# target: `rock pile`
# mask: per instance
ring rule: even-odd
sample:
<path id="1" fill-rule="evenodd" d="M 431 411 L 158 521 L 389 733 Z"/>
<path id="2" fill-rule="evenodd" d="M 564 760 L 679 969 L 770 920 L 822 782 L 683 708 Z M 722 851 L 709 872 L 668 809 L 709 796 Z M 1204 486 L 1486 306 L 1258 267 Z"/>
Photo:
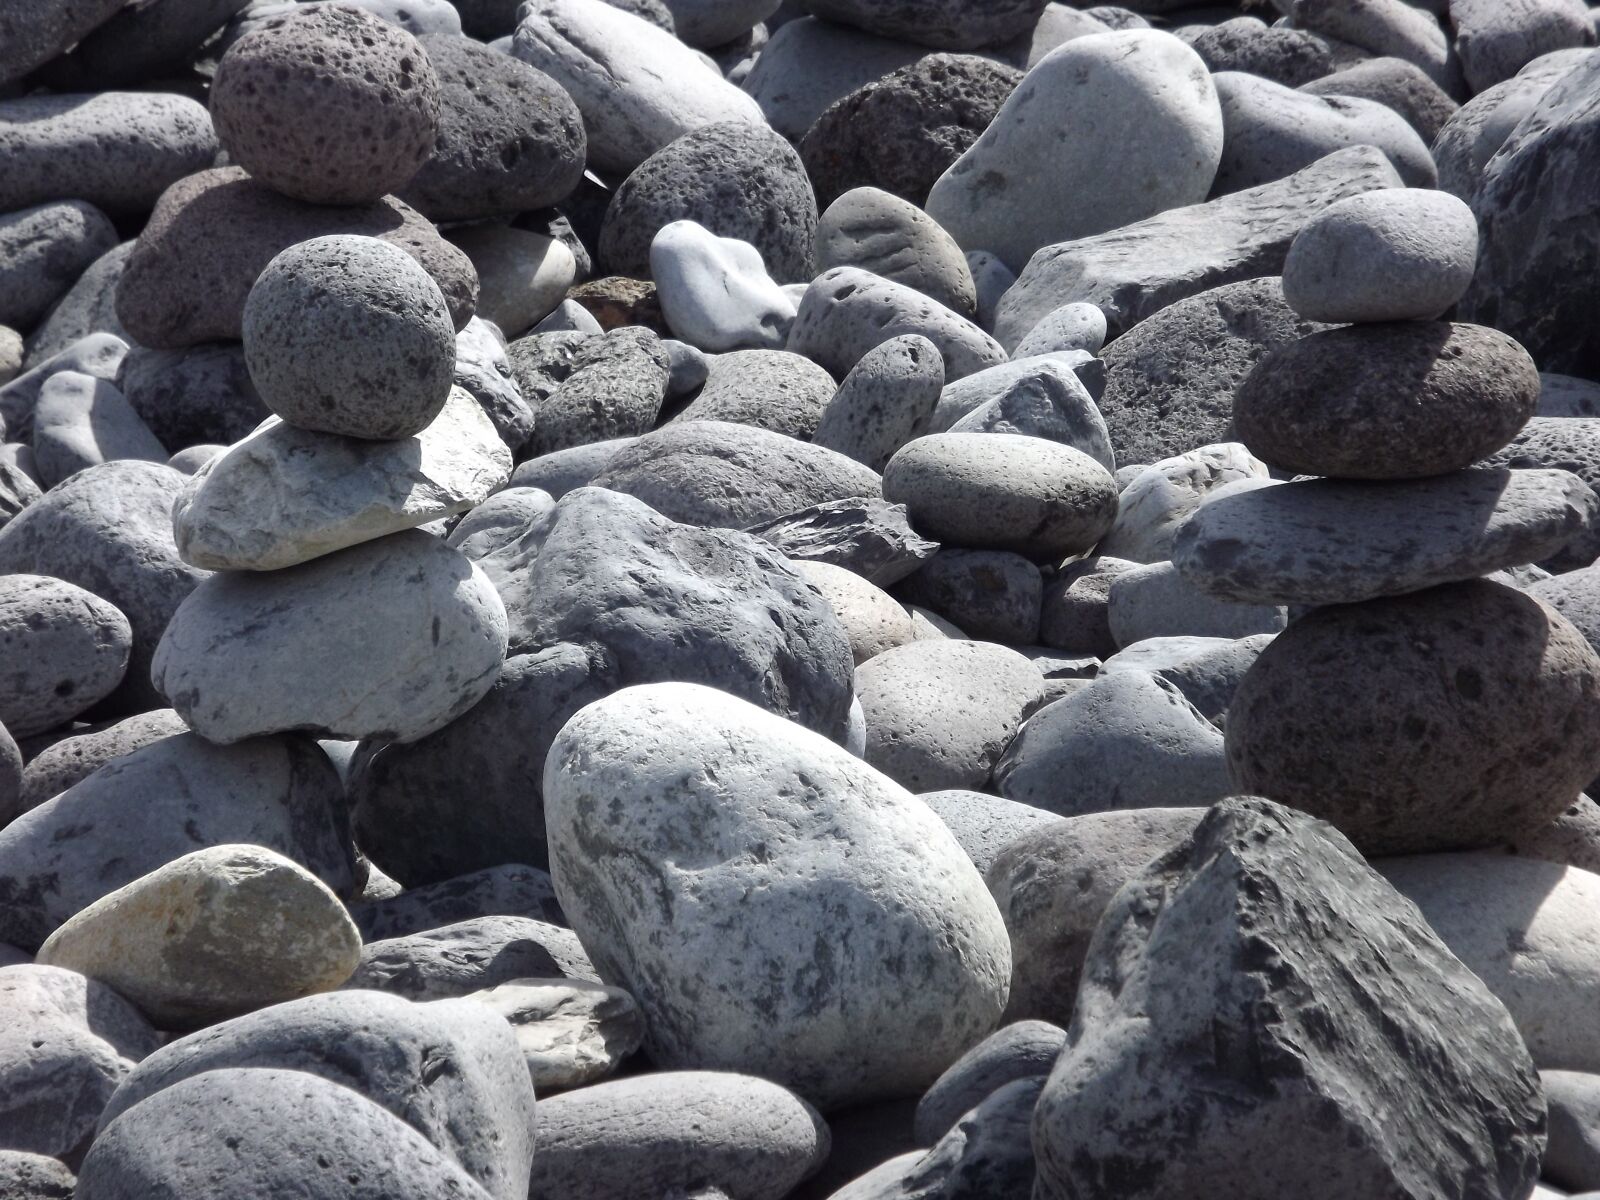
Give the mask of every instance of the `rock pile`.
<path id="1" fill-rule="evenodd" d="M 0 1200 L 302 1197 L 306 1200 L 1351 1200 L 1600 1196 L 1600 597 L 1600 358 L 1590 269 L 1600 262 L 1600 36 L 1581 0 L 1129 0 L 1125 5 L 999 0 L 0 0 Z"/>

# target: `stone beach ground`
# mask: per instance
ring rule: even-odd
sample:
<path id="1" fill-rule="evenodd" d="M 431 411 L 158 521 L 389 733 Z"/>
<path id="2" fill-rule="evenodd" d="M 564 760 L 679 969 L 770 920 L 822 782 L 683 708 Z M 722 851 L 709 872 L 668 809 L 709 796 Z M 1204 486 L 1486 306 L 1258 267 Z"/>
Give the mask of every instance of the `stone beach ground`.
<path id="1" fill-rule="evenodd" d="M 0 0 L 0 1200 L 1503 1200 L 1600 1195 L 1600 748 L 1600 11 L 1577 0 L 1127 0 L 1126 6 L 973 0 Z"/>

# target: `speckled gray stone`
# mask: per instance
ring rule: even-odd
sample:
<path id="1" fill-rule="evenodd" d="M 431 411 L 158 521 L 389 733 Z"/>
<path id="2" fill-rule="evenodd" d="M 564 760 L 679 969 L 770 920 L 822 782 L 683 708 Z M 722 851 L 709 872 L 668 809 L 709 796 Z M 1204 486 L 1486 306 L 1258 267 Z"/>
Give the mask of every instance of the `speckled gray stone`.
<path id="1" fill-rule="evenodd" d="M 0 680 L 0 721 L 13 737 L 26 737 L 52 729 L 107 696 L 123 678 L 133 640 L 128 621 L 113 605 L 71 583 L 36 575 L 13 574 L 0 577 Z"/>
<path id="2" fill-rule="evenodd" d="M 345 985 L 345 989 L 377 990 L 418 1001 L 461 997 L 482 989 L 526 977 L 597 979 L 581 944 L 571 930 L 528 917 L 489 914 L 408 935 L 368 942 L 362 951 L 360 964 Z"/>
<path id="3" fill-rule="evenodd" d="M 320 204 L 366 204 L 404 186 L 433 152 L 440 121 L 440 83 L 424 50 L 412 35 L 360 9 L 331 6 L 293 11 L 268 20 L 236 42 L 219 61 L 210 92 L 210 108 L 220 141 L 232 159 L 265 185 L 292 198 Z"/>
<path id="4" fill-rule="evenodd" d="M 801 355 L 781 350 L 738 350 L 708 357 L 708 376 L 697 396 L 672 421 L 714 421 L 744 424 L 782 434 L 803 441 L 812 441 L 837 388 L 829 372 Z"/>
<path id="5" fill-rule="evenodd" d="M 981 872 L 986 872 L 1003 847 L 1025 833 L 1041 825 L 1060 822 L 1059 815 L 983 792 L 964 789 L 945 789 L 921 794 L 917 797 L 940 817 Z"/>
<path id="6" fill-rule="evenodd" d="M 911 334 L 890 339 L 867 352 L 851 369 L 828 402 L 812 440 L 815 444 L 832 449 L 881 472 L 893 454 L 911 439 L 926 432 L 943 387 L 944 367 L 938 348 L 921 335 Z"/>
<path id="7" fill-rule="evenodd" d="M 1297 87 L 1329 74 L 1334 68 L 1332 52 L 1326 40 L 1303 30 L 1270 26 L 1257 16 L 1241 16 L 1213 25 L 1180 27 L 1178 32 L 1213 72 L 1244 71 L 1289 87 Z"/>
<path id="8" fill-rule="evenodd" d="M 43 387 L 34 414 L 33 447 L 35 467 L 41 483 L 49 488 L 80 470 L 112 460 L 138 460 L 165 464 L 169 454 L 114 385 L 87 375 L 66 371 L 53 374 Z"/>
<path id="9" fill-rule="evenodd" d="M 67 291 L 75 280 L 97 259 L 117 245 L 117 235 L 105 213 L 80 199 L 54 202 L 0 215 L 0 323 L 28 332 Z"/>
<path id="10" fill-rule="evenodd" d="M 752 525 L 745 530 L 775 545 L 791 560 L 829 563 L 850 570 L 878 587 L 887 587 L 907 577 L 938 551 L 938 544 L 922 537 L 911 528 L 905 506 L 890 504 L 880 499 L 864 498 L 823 502 Z"/>
<path id="11" fill-rule="evenodd" d="M 59 794 L 106 763 L 163 738 L 187 731 L 187 727 L 172 709 L 155 709 L 106 725 L 88 727 L 82 732 L 53 743 L 30 759 L 23 773 L 19 802 L 21 811 L 30 809 Z"/>
<path id="12" fill-rule="evenodd" d="M 1563 49 L 1593 46 L 1596 40 L 1596 29 L 1592 14 L 1584 12 L 1581 4 L 1566 3 L 1561 0 L 1451 0 L 1449 12 L 1462 72 L 1473 93 L 1478 93 L 1517 74 L 1524 65 L 1544 54 Z"/>
<path id="13" fill-rule="evenodd" d="M 1038 1078 L 1042 1083 L 1066 1041 L 1065 1029 L 1045 1021 L 1029 1020 L 1008 1024 L 972 1048 L 955 1063 L 926 1092 L 917 1107 L 915 1130 L 919 1142 L 930 1145 L 938 1141 L 969 1111 L 997 1089 L 1018 1079 Z"/>
<path id="14" fill-rule="evenodd" d="M 26 1151 L 6 1150 L 0 1152 L 0 1192 L 17 1200 L 72 1200 L 77 1178 L 66 1165 L 57 1159 Z"/>
<path id="15" fill-rule="evenodd" d="M 871 186 L 854 188 L 834 200 L 818 220 L 816 266 L 819 271 L 841 266 L 855 266 L 918 291 L 971 320 L 977 314 L 975 285 L 961 248 L 935 221 L 913 203 Z"/>
<path id="16" fill-rule="evenodd" d="M 1108 429 L 1084 379 L 1093 380 L 1092 368 L 1099 365 L 1082 350 L 1052 352 L 987 369 L 945 386 L 930 425 L 939 432 L 1012 434 L 1044 439 L 1078 450 L 1110 472 L 1116 464 Z"/>
<path id="17" fill-rule="evenodd" d="M 1356 62 L 1308 83 L 1299 84 L 1301 91 L 1317 95 L 1345 95 L 1385 104 L 1406 119 L 1430 147 L 1458 108 L 1458 103 L 1416 64 L 1398 57 L 1383 56 Z"/>
<path id="18" fill-rule="evenodd" d="M 1139 563 L 1155 563 L 1170 559 L 1176 530 L 1213 491 L 1239 481 L 1268 478 L 1269 468 L 1238 442 L 1209 445 L 1141 468 L 1120 492 L 1116 522 L 1097 548 L 1098 554 Z"/>
<path id="19" fill-rule="evenodd" d="M 134 248 L 134 241 L 126 241 L 106 252 L 89 265 L 28 336 L 26 343 L 25 365 L 32 367 L 60 352 L 79 340 L 95 332 L 106 332 L 127 340 L 127 335 L 115 313 L 114 301 L 116 285 Z"/>
<path id="20" fill-rule="evenodd" d="M 92 30 L 110 18 L 122 5 L 120 0 L 70 0 L 66 4 L 56 0 L 21 0 L 0 16 L 0 44 L 5 47 L 0 59 L 0 84 L 10 84 L 22 78 L 35 68 L 71 47 Z"/>
<path id="21" fill-rule="evenodd" d="M 925 607 L 954 624 L 968 636 L 1015 646 L 1037 644 L 1040 624 L 1043 583 L 1037 566 L 1027 558 L 1013 552 L 945 547 L 896 587 L 894 594 L 905 603 Z"/>
<path id="22" fill-rule="evenodd" d="M 565 372 L 546 395 L 524 387 L 524 396 L 536 404 L 536 422 L 531 442 L 536 456 L 648 432 L 654 427 L 667 389 L 670 360 L 659 338 L 646 328 L 623 327 L 594 338 L 575 334 L 571 355 L 561 369 Z M 526 378 L 519 369 L 518 342 L 510 349 L 513 371 Z"/>

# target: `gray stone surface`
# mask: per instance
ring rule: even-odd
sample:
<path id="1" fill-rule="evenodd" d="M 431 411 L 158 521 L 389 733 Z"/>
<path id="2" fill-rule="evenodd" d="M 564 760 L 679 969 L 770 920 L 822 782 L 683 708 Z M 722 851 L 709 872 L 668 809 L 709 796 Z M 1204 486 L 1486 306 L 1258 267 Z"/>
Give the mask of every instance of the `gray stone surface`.
<path id="1" fill-rule="evenodd" d="M 487 222 L 464 227 L 456 226 L 449 229 L 450 240 L 471 260 L 479 280 L 477 314 L 513 337 L 523 334 L 552 312 L 570 290 L 577 275 L 577 263 L 571 248 L 558 238 L 512 225 Z"/>
<path id="2" fill-rule="evenodd" d="M 557 500 L 570 491 L 589 484 L 604 468 L 618 451 L 636 441 L 634 437 L 623 437 L 578 446 L 529 459 L 519 465 L 513 473 L 511 485 L 518 488 L 538 488 Z"/>
<path id="3" fill-rule="evenodd" d="M 949 234 L 915 204 L 870 185 L 853 189 L 835 199 L 821 216 L 818 227 L 816 261 L 818 271 L 841 266 L 855 266 L 919 291 L 970 320 L 977 313 L 975 285 L 961 248 Z"/>
<path id="4" fill-rule="evenodd" d="M 0 323 L 29 332 L 92 263 L 117 244 L 117 234 L 108 217 L 97 208 L 79 199 L 56 201 L 0 215 Z"/>
<path id="5" fill-rule="evenodd" d="M 1449 951 L 1417 911 L 1370 869 L 1336 831 L 1268 801 L 1242 797 L 1213 808 L 1186 842 L 1152 864 L 1114 899 L 1090 948 L 1068 1043 L 1040 1097 L 1033 1124 L 1040 1200 L 1056 1200 L 1118 1180 L 1126 1197 L 1216 1193 L 1324 1197 L 1420 1190 L 1459 1195 L 1527 1192 L 1537 1175 L 1544 1107 L 1532 1065 L 1504 1006 Z M 1184 1054 L 1179 1046 L 1217 1046 L 1216 1053 Z M 1158 1082 L 1142 1064 L 1167 1064 Z"/>
<path id="6" fill-rule="evenodd" d="M 982 792 L 963 789 L 945 789 L 919 794 L 918 798 L 936 813 L 949 829 L 980 871 L 985 873 L 1004 845 L 1041 825 L 1059 822 L 1059 815 Z"/>
<path id="7" fill-rule="evenodd" d="M 1003 346 L 1014 347 L 1045 314 L 1069 301 L 1086 301 L 1100 306 L 1115 336 L 1170 304 L 1223 284 L 1280 273 L 1292 238 L 1309 219 L 1340 199 L 1366 191 L 1401 186 L 1400 176 L 1377 148 L 1360 146 L 1341 149 L 1281 180 L 1161 214 L 1108 232 L 1046 247 L 1034 256 L 1000 304 L 994 332 Z"/>
<path id="8" fill-rule="evenodd" d="M 1414 6 L 1399 0 L 1273 0 L 1277 7 L 1289 16 L 1294 25 L 1372 55 L 1401 57 L 1416 64 L 1447 92 L 1463 91 L 1460 67 L 1452 51 L 1451 39 L 1428 5 Z"/>
<path id="9" fill-rule="evenodd" d="M 927 428 L 940 398 L 944 376 L 943 357 L 930 340 L 912 333 L 891 339 L 871 349 L 852 367 L 829 401 L 811 441 L 818 445 L 837 451 L 880 472 L 898 449 Z"/>
<path id="10" fill-rule="evenodd" d="M 782 348 L 794 315 L 794 303 L 767 273 L 759 252 L 749 242 L 718 237 L 691 220 L 674 221 L 658 230 L 650 245 L 650 276 L 656 285 L 663 316 L 670 329 L 695 349 L 712 352 Z"/>
<path id="11" fill-rule="evenodd" d="M 1557 373 L 1541 372 L 1540 377 L 1541 384 L 1536 417 L 1600 417 L 1600 382 L 1593 381 Z"/>
<path id="12" fill-rule="evenodd" d="M 726 422 L 752 426 L 802 441 L 811 441 L 837 388 L 829 372 L 801 355 L 778 349 L 747 349 L 709 356 L 707 380 L 697 396 L 676 416 L 672 422 L 707 421 Z"/>
<path id="13" fill-rule="evenodd" d="M 404 186 L 432 154 L 440 123 L 440 83 L 426 53 L 412 35 L 361 9 L 318 5 L 269 18 L 232 45 L 218 63 L 209 94 L 209 106 L 219 140 L 231 159 L 264 185 L 295 199 L 321 205 L 369 204 Z"/>
<path id="14" fill-rule="evenodd" d="M 555 500 L 540 488 L 511 487 L 495 493 L 463 515 L 454 525 L 446 539 L 446 544 L 461 550 L 467 557 L 476 561 L 516 538 L 533 522 L 543 517 L 554 506 Z"/>
<path id="15" fill-rule="evenodd" d="M 131 346 L 115 374 L 115 385 L 169 452 L 204 443 L 227 445 L 242 439 L 272 415 L 251 381 L 241 342 L 206 343 L 176 350 L 153 350 L 140 345 Z"/>
<path id="16" fill-rule="evenodd" d="M 1020 1079 L 1042 1078 L 1048 1074 L 1067 1038 L 1063 1028 L 1040 1020 L 1026 1020 L 1005 1025 L 962 1056 L 927 1090 L 917 1107 L 915 1130 L 919 1143 L 932 1146 L 948 1133 L 963 1115 L 1001 1087 Z"/>
<path id="17" fill-rule="evenodd" d="M 789 559 L 827 563 L 849 569 L 876 586 L 887 587 L 909 576 L 938 551 L 938 544 L 924 538 L 910 527 L 906 507 L 875 499 L 829 501 L 752 525 L 746 531 L 774 544 Z"/>
<path id="18" fill-rule="evenodd" d="M 1561 49 L 1594 46 L 1597 30 L 1591 13 L 1585 12 L 1583 5 L 1555 0 L 1451 0 L 1449 7 L 1450 22 L 1455 34 L 1454 46 L 1467 84 L 1475 94 L 1516 75 L 1526 64 L 1544 54 Z"/>
<path id="19" fill-rule="evenodd" d="M 1107 615 L 1110 630 L 1119 647 L 1127 647 L 1152 638 L 1183 636 L 1216 637 L 1231 639 L 1281 631 L 1287 623 L 1287 612 L 1282 606 L 1243 604 L 1213 598 L 1198 590 L 1182 576 L 1170 561 L 1138 565 L 1114 578 L 1109 586 Z"/>
<path id="20" fill-rule="evenodd" d="M 1105 317 L 1098 307 L 1082 302 L 1073 302 L 1061 306 L 1045 316 L 1015 348 L 1013 358 L 1018 359 L 1065 350 L 1081 350 L 1091 355 L 1099 355 L 1107 333 Z"/>
<path id="21" fill-rule="evenodd" d="M 1541 559 L 1555 553 L 1588 527 L 1600 506 L 1592 490 L 1569 471 L 1538 469 L 1475 468 L 1438 478 L 1377 483 L 1358 480 L 1314 480 L 1262 487 L 1212 498 L 1177 531 L 1172 560 L 1194 586 L 1211 595 L 1240 602 L 1278 604 L 1344 603 L 1414 591 Z"/>
<path id="22" fill-rule="evenodd" d="M 52 375 L 42 388 L 35 410 L 32 443 L 34 462 L 41 483 L 48 489 L 80 470 L 110 461 L 126 459 L 165 464 L 170 455 L 114 384 L 81 373 L 62 371 Z"/>
<path id="23" fill-rule="evenodd" d="M 1560 1070 L 1539 1072 L 1549 1111 L 1549 1140 L 1541 1165 L 1541 1177 L 1558 1186 L 1577 1192 L 1593 1192 L 1600 1183 L 1600 1080 L 1590 1073 Z"/>
<path id="24" fill-rule="evenodd" d="M 72 1200 L 77 1178 L 67 1166 L 55 1158 L 18 1150 L 0 1150 L 0 1189 L 16 1200 Z"/>
<path id="25" fill-rule="evenodd" d="M 129 346 L 121 337 L 108 333 L 98 333 L 84 337 L 40 362 L 34 363 L 0 387 L 0 419 L 4 424 L 7 436 L 14 441 L 24 440 L 31 436 L 33 410 L 43 386 L 52 375 L 64 371 L 74 371 L 102 379 L 115 380 L 120 366 L 129 352 Z"/>
<path id="26" fill-rule="evenodd" d="M 491 914 L 412 934 L 368 943 L 362 948 L 360 964 L 343 987 L 347 989 L 382 991 L 418 1001 L 455 998 L 524 977 L 562 977 L 591 980 L 596 978 L 585 951 L 571 930 L 528 917 Z"/>
<path id="27" fill-rule="evenodd" d="M 805 15 L 786 22 L 776 30 L 743 85 L 774 129 L 791 141 L 799 141 L 830 105 L 891 72 L 926 57 L 925 49 L 905 42 L 877 36 Z M 823 203 L 848 188 L 841 187 Z"/>
<path id="28" fill-rule="evenodd" d="M 586 444 L 647 433 L 655 424 L 668 385 L 669 359 L 658 337 L 647 329 L 628 327 L 585 340 L 575 346 L 569 372 L 543 397 L 524 388 L 524 398 L 536 403 L 536 422 L 531 441 L 535 454 L 545 454 Z M 511 354 L 513 370 L 522 378 L 515 349 L 521 342 L 514 344 Z"/>
<path id="29" fill-rule="evenodd" d="M 543 1097 L 554 1091 L 596 1083 L 611 1075 L 642 1043 L 644 1032 L 643 1018 L 631 996 L 621 989 L 580 980 L 524 978 L 470 994 L 470 999 L 493 1010 L 511 1024 L 533 1085 Z"/>
<path id="30" fill-rule="evenodd" d="M 1247 72 L 1289 87 L 1298 87 L 1333 72 L 1333 55 L 1326 39 L 1299 29 L 1269 26 L 1259 16 L 1240 16 L 1212 25 L 1182 26 L 1177 31 L 1213 72 Z"/>
<path id="31" fill-rule="evenodd" d="M 0 940 L 36 948 L 57 926 L 104 895 L 199 847 L 238 843 L 265 845 L 308 868 L 340 895 L 350 892 L 352 863 L 339 814 L 343 804 L 338 777 L 314 743 L 297 737 L 262 739 L 231 747 L 215 746 L 190 733 L 162 739 L 115 760 L 0 829 Z"/>
<path id="32" fill-rule="evenodd" d="M 545 792 L 556 889 L 604 981 L 629 989 L 648 1017 L 647 1049 L 657 1065 L 759 1070 L 824 1108 L 900 1094 L 929 1084 L 962 1050 L 991 1030 L 1003 1005 L 1010 960 L 1003 927 L 977 871 L 937 817 L 900 787 L 839 747 L 724 693 L 676 682 L 629 689 L 585 709 L 561 731 L 547 761 Z M 649 794 L 662 800 L 648 805 L 604 799 Z M 671 981 L 694 980 L 687 991 Z"/>
<path id="33" fill-rule="evenodd" d="M 115 606 L 74 584 L 44 576 L 16 573 L 0 577 L 0 712 L 0 722 L 12 737 L 28 737 L 54 728 L 107 696 L 124 677 L 133 639 L 128 620 Z"/>
<path id="34" fill-rule="evenodd" d="M 1018 434 L 1047 439 L 1081 451 L 1109 471 L 1115 470 L 1116 460 L 1105 421 L 1085 380 L 1094 380 L 1089 368 L 1099 365 L 1085 351 L 1074 350 L 1053 352 L 992 367 L 945 386 L 930 425 L 936 431 Z"/>
<path id="35" fill-rule="evenodd" d="M 1046 646 L 1105 657 L 1115 653 L 1117 645 L 1110 631 L 1108 603 L 1110 583 L 1117 577 L 1135 566 L 1135 562 L 1097 553 L 1059 569 L 1045 584 L 1042 597 L 1040 639 Z"/>
<path id="36" fill-rule="evenodd" d="M 349 911 L 366 941 L 376 941 L 413 934 L 481 916 L 523 916 L 562 926 L 566 923 L 547 871 L 520 864 L 506 864 L 411 888 L 387 898 L 353 903 Z"/>
<path id="37" fill-rule="evenodd" d="M 847 636 L 854 662 L 858 666 L 891 649 L 916 640 L 913 618 L 907 609 L 881 589 L 848 569 L 828 563 L 799 561 L 793 564 L 796 572 L 823 596 L 838 618 Z M 852 703 L 851 722 L 853 729 L 861 702 L 859 694 Z M 847 732 L 845 743 L 848 749 L 852 743 Z"/>
<path id="38" fill-rule="evenodd" d="M 926 608 L 957 627 L 966 636 L 1018 646 L 1036 644 L 1039 639 L 1043 583 L 1037 565 L 1015 552 L 943 547 L 919 569 L 896 586 L 894 594 L 907 604 Z"/>
<path id="39" fill-rule="evenodd" d="M 1155 563 L 1170 559 L 1176 529 L 1217 489 L 1242 480 L 1268 478 L 1268 468 L 1238 442 L 1230 442 L 1204 446 L 1141 468 L 1120 491 L 1116 522 L 1097 548 L 1099 554 L 1140 563 Z"/>
<path id="40" fill-rule="evenodd" d="M 160 739 L 187 731 L 187 727 L 172 709 L 156 709 L 101 726 L 94 726 L 55 742 L 29 759 L 22 776 L 19 811 L 30 809 L 59 794 L 86 777 L 106 763 Z"/>
<path id="41" fill-rule="evenodd" d="M 36 67 L 68 49 L 88 33 L 111 17 L 120 6 L 119 0 L 76 0 L 70 3 L 61 3 L 56 0 L 23 0 L 14 7 L 8 8 L 0 22 L 5 50 L 0 60 L 0 82 L 9 85 L 25 76 Z"/>
<path id="42" fill-rule="evenodd" d="M 1534 598 L 1498 583 L 1476 580 L 1409 595 L 1321 609 L 1298 620 L 1262 653 L 1241 683 L 1228 712 L 1226 740 L 1230 773 L 1242 791 L 1270 795 L 1334 824 L 1367 854 L 1407 854 L 1490 846 L 1534 831 L 1556 819 L 1600 771 L 1600 660 L 1578 629 Z"/>
<path id="43" fill-rule="evenodd" d="M 1417 65 L 1405 59 L 1391 56 L 1381 56 L 1351 63 L 1332 73 L 1299 85 L 1301 91 L 1315 95 L 1344 95 L 1385 104 L 1406 119 L 1430 147 L 1458 108 L 1457 102 Z"/>
<path id="44" fill-rule="evenodd" d="M 1220 728 L 1241 680 L 1265 647 L 1271 643 L 1273 635 L 1259 634 L 1239 639 L 1186 636 L 1147 639 L 1106 658 L 1100 672 L 1106 675 L 1127 671 L 1154 675 L 1174 685 L 1187 701 L 1207 719 Z"/>
<path id="45" fill-rule="evenodd" d="M 956 0 L 909 0 L 891 5 L 867 0 L 808 0 L 807 7 L 816 16 L 883 36 L 943 50 L 967 50 L 1000 44 L 1032 28 L 1044 6 L 1041 0 L 1004 0 L 975 9 Z"/>
<path id="46" fill-rule="evenodd" d="M 247 0 L 164 0 L 159 4 L 123 7 L 64 55 L 46 66 L 40 75 L 59 90 L 82 90 L 133 85 L 166 79 L 180 79 L 201 54 L 208 40 L 247 7 Z"/>
<path id="47" fill-rule="evenodd" d="M 513 453 L 520 452 L 531 436 L 535 420 L 534 412 L 524 400 L 512 371 L 503 338 L 496 335 L 495 329 L 475 315 L 456 335 L 456 351 L 453 378 L 454 385 L 467 391 L 478 403 L 492 422 L 501 439 Z"/>

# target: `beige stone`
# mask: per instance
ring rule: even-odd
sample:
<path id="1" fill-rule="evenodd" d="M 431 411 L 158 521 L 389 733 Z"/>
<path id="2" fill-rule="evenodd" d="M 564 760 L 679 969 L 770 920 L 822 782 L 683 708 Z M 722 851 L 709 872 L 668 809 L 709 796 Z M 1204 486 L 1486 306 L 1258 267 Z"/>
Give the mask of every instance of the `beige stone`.
<path id="1" fill-rule="evenodd" d="M 621 1062 L 640 1047 L 644 1034 L 643 1017 L 633 997 L 625 990 L 597 983 L 565 978 L 524 978 L 471 994 L 469 998 L 490 1007 L 511 1024 L 538 1095 L 597 1082 L 611 1075 Z"/>

